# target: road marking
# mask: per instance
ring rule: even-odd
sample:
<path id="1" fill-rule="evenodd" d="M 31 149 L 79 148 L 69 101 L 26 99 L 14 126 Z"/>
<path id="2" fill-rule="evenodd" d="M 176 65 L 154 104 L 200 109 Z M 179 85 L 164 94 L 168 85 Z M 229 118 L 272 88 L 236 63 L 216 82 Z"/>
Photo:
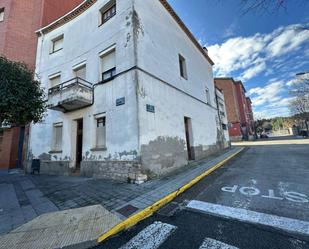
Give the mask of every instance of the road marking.
<path id="1" fill-rule="evenodd" d="M 199 248 L 200 249 L 239 249 L 239 248 L 226 244 L 220 241 L 209 238 L 206 238 L 203 243 Z"/>
<path id="2" fill-rule="evenodd" d="M 154 222 L 154 223 L 148 226 L 139 233 L 134 237 L 127 243 L 120 248 L 121 249 L 155 249 L 159 247 L 177 228 L 177 227 L 172 225 L 160 222 Z"/>
<path id="3" fill-rule="evenodd" d="M 221 191 L 233 194 L 237 192 L 237 189 L 243 195 L 248 197 L 259 196 L 263 198 L 266 198 L 270 200 L 279 200 L 281 201 L 285 199 L 291 202 L 302 203 L 309 203 L 309 201 L 307 195 L 293 191 L 279 191 L 282 196 L 275 196 L 275 192 L 272 188 L 268 190 L 268 195 L 264 194 L 261 195 L 261 191 L 258 188 L 254 187 L 239 187 L 239 185 L 234 185 L 232 186 L 225 186 L 221 188 Z"/>
<path id="4" fill-rule="evenodd" d="M 196 210 L 205 213 L 222 217 L 235 219 L 241 221 L 250 223 L 263 225 L 271 227 L 285 231 L 291 233 L 296 233 L 307 236 L 309 235 L 309 222 L 273 215 L 262 213 L 257 212 L 244 209 L 228 207 L 226 206 L 215 204 L 194 200 L 193 200 L 188 203 L 187 208 L 192 210 Z"/>

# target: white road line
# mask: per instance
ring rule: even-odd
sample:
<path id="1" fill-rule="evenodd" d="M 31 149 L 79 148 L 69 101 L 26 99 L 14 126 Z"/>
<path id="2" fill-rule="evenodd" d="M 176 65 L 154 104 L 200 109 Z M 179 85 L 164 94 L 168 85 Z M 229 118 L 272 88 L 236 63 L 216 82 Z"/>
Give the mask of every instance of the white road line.
<path id="1" fill-rule="evenodd" d="M 239 248 L 226 244 L 220 241 L 209 238 L 206 238 L 203 242 L 203 244 L 198 248 L 201 249 L 239 249 Z"/>
<path id="2" fill-rule="evenodd" d="M 154 222 L 154 223 L 148 226 L 144 229 L 127 243 L 120 248 L 121 249 L 155 249 L 159 247 L 177 228 L 177 227 L 172 225 L 160 222 Z"/>
<path id="3" fill-rule="evenodd" d="M 188 203 L 187 208 L 193 210 L 195 210 L 209 214 L 223 217 L 235 219 L 241 221 L 255 224 L 259 224 L 271 227 L 285 231 L 291 233 L 295 233 L 307 236 L 309 235 L 309 222 L 305 221 L 299 220 L 273 215 L 262 213 L 257 212 L 244 209 L 228 207 L 226 206 L 215 204 L 194 200 L 193 200 Z"/>

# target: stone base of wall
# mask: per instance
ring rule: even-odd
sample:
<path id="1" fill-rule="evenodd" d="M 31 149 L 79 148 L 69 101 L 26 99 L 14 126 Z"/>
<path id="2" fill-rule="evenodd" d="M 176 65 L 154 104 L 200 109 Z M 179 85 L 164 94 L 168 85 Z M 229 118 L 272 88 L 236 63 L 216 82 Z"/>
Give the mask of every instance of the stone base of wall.
<path id="1" fill-rule="evenodd" d="M 81 176 L 99 178 L 107 179 L 111 179 L 124 182 L 138 183 L 138 184 L 143 182 L 147 180 L 147 176 L 142 174 L 140 168 L 142 167 L 138 161 L 81 161 Z"/>
<path id="2" fill-rule="evenodd" d="M 200 160 L 205 159 L 211 155 L 217 153 L 223 149 L 224 149 L 224 145 L 218 144 L 217 145 L 201 146 L 192 147 L 192 150 L 194 154 L 195 160 Z"/>
<path id="3" fill-rule="evenodd" d="M 68 176 L 72 174 L 73 170 L 73 169 L 69 167 L 70 161 L 47 161 L 41 160 L 40 165 L 40 174 L 49 175 L 53 175 Z M 28 174 L 32 173 L 31 167 L 32 161 L 27 161 L 27 163 L 25 169 Z"/>

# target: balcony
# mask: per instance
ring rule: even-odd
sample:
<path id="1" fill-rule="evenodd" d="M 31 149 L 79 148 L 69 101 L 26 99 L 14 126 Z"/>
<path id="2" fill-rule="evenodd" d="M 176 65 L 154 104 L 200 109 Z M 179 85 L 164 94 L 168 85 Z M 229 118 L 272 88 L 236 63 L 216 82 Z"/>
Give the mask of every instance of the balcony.
<path id="1" fill-rule="evenodd" d="M 77 77 L 58 85 L 53 87 L 48 90 L 48 102 L 47 107 L 52 110 L 55 110 L 63 112 L 67 112 L 77 110 L 88 106 L 92 104 L 93 98 L 93 91 L 92 84 L 82 79 Z"/>

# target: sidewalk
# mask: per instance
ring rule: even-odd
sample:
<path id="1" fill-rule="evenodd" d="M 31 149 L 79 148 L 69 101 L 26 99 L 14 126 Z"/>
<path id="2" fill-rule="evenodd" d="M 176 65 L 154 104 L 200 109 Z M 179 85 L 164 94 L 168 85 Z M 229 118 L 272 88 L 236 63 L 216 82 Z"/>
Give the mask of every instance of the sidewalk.
<path id="1" fill-rule="evenodd" d="M 141 220 L 145 209 L 156 203 L 198 177 L 203 173 L 241 150 L 241 148 L 234 148 L 218 156 L 214 156 L 205 161 L 191 165 L 190 168 L 184 169 L 168 177 L 152 180 L 140 185 L 135 185 L 104 180 L 73 177 L 9 175 L 0 177 L 0 234 L 9 233 L 0 237 L 0 248 L 58 248 L 71 246 L 73 248 L 85 248 L 96 243 L 99 236 L 116 227 L 121 229 L 125 227 L 124 222 L 132 219 L 137 222 L 136 214 Z"/>

